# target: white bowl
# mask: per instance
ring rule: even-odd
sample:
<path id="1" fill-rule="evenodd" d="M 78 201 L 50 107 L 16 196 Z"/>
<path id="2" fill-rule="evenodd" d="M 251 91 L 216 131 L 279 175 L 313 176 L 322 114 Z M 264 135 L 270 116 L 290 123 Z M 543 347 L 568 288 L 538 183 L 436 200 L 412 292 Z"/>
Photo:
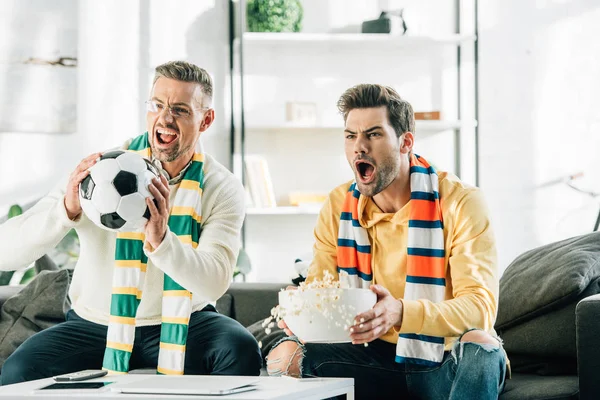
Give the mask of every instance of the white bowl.
<path id="1" fill-rule="evenodd" d="M 376 295 L 370 289 L 346 288 L 331 288 L 324 289 L 287 290 L 279 293 L 279 313 L 291 331 L 300 339 L 305 342 L 326 343 L 342 343 L 351 341 L 348 328 L 353 325 L 353 321 L 356 315 L 372 308 L 376 302 Z"/>

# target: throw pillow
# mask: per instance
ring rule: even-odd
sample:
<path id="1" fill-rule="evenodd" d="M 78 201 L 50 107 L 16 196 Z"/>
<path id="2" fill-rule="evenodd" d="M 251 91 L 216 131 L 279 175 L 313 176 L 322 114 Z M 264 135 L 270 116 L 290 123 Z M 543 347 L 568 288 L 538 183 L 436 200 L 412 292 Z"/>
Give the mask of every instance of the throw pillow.
<path id="1" fill-rule="evenodd" d="M 499 304 L 497 320 L 495 328 L 504 341 L 504 347 L 511 359 L 511 366 L 514 372 L 536 372 L 540 374 L 576 373 L 576 340 L 575 309 L 578 302 L 583 298 L 600 292 L 600 232 L 597 232 L 549 244 L 524 253 L 512 262 L 500 280 Z"/>
<path id="2" fill-rule="evenodd" d="M 0 311 L 0 368 L 16 348 L 32 335 L 44 329 L 65 321 L 65 314 L 71 306 L 67 298 L 67 294 L 70 280 L 68 270 L 61 269 L 54 271 L 42 271 L 26 286 L 19 292 L 6 300 Z"/>

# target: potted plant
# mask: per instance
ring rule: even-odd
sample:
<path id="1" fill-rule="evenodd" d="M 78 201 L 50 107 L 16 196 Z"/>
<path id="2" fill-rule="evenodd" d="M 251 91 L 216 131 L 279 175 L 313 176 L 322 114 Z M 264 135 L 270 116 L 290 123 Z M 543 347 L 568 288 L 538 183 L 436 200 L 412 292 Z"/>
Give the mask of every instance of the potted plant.
<path id="1" fill-rule="evenodd" d="M 300 32 L 302 25 L 303 9 L 299 0 L 248 0 L 246 10 L 248 31 L 253 32 Z"/>

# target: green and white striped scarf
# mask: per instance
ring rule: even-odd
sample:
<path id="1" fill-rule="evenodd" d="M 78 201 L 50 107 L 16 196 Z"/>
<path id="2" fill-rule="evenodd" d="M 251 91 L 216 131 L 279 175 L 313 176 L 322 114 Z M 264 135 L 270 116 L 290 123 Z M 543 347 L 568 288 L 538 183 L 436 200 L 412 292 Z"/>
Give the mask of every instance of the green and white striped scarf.
<path id="1" fill-rule="evenodd" d="M 135 334 L 135 318 L 142 295 L 148 259 L 143 250 L 145 236 L 143 232 L 125 232 L 117 234 L 113 280 L 113 287 L 106 348 L 102 368 L 116 374 L 124 374 L 128 372 Z M 183 374 L 188 327 L 192 308 L 192 294 L 181 285 L 165 274 L 162 303 L 162 319 L 157 373 L 162 374 Z M 171 208 L 168 224 L 170 231 L 176 234 L 181 242 L 194 248 L 197 247 L 202 227 L 201 204 L 204 182 L 204 155 L 196 152 L 180 184 Z M 147 132 L 133 140 L 128 149 L 150 159 L 151 154 Z"/>

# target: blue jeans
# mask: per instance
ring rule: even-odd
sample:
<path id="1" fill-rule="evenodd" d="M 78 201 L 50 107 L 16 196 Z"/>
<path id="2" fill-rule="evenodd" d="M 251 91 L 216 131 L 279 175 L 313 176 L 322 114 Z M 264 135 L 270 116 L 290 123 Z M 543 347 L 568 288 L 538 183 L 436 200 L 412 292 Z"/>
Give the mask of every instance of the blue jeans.
<path id="1" fill-rule="evenodd" d="M 107 326 L 94 323 L 80 317 L 71 309 L 66 316 L 66 321 L 31 336 L 7 359 L 2 368 L 1 379 L 3 385 L 44 378 L 87 369 L 101 369 L 106 345 Z M 216 374 L 221 375 L 259 375 L 262 362 L 260 350 L 254 337 L 238 322 L 217 312 L 212 305 L 207 305 L 203 310 L 192 313 L 190 319 L 185 357 L 185 373 L 192 375 Z M 136 327 L 134 346 L 129 366 L 130 370 L 142 368 L 157 368 L 159 349 L 160 325 Z"/>
<path id="2" fill-rule="evenodd" d="M 303 377 L 354 377 L 356 399 L 401 399 L 401 398 L 458 400 L 473 399 L 497 399 L 504 387 L 506 368 L 505 352 L 502 348 L 494 345 L 457 342 L 451 352 L 445 352 L 442 364 L 436 367 L 426 367 L 414 364 L 399 364 L 394 361 L 396 345 L 376 339 L 366 347 L 349 343 L 335 344 L 325 344 L 305 343 L 301 369 Z"/>

